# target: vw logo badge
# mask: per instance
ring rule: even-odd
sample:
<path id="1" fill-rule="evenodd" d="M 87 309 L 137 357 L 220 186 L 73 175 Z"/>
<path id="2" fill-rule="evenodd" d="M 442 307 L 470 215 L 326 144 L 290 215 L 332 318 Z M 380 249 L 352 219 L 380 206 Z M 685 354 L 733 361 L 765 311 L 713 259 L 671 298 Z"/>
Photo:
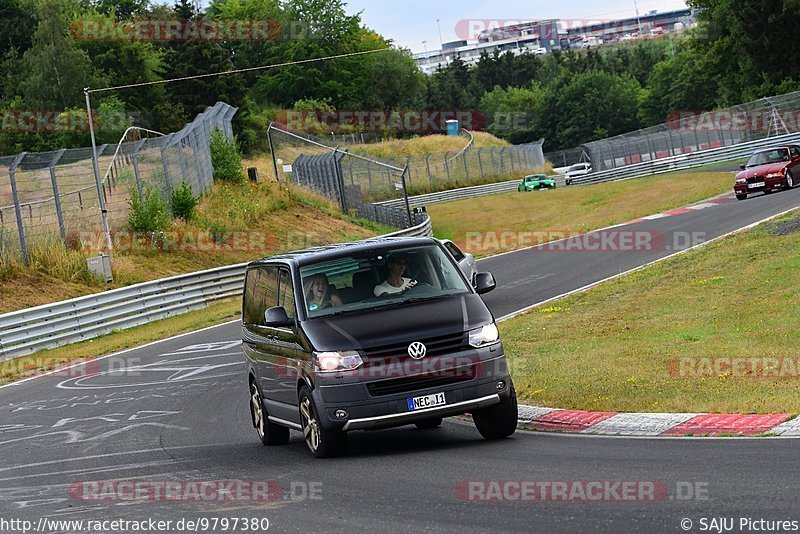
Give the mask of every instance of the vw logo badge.
<path id="1" fill-rule="evenodd" d="M 408 346 L 408 354 L 414 359 L 418 360 L 424 358 L 426 355 L 427 350 L 425 345 L 420 342 L 414 342 Z"/>

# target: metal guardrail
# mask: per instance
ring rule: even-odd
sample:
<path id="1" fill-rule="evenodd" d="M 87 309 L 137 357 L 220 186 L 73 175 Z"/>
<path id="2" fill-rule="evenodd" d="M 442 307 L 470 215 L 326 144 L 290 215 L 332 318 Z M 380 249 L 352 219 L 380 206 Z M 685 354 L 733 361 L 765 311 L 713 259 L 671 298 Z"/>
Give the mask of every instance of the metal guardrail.
<path id="1" fill-rule="evenodd" d="M 472 186 L 433 193 L 413 196 L 409 197 L 409 203 L 411 207 L 419 207 L 436 203 L 465 199 L 505 192 L 516 191 L 521 180 L 514 180 L 476 186 Z M 398 199 L 396 200 L 384 201 L 376 204 L 393 207 L 404 207 L 404 199 Z"/>
<path id="2" fill-rule="evenodd" d="M 247 263 L 234 265 L 147 282 L 105 292 L 0 315 L 0 361 L 33 353 L 40 350 L 57 347 L 94 338 L 111 332 L 145 324 L 158 320 L 203 308 L 216 301 L 241 296 Z M 380 237 L 428 237 L 432 235 L 430 218 L 426 217 L 424 222 L 414 227 L 385 235 Z"/>
<path id="3" fill-rule="evenodd" d="M 734 160 L 747 158 L 755 151 L 759 149 L 778 145 L 800 143 L 800 133 L 785 135 L 762 139 L 730 146 L 694 152 L 633 164 L 604 171 L 595 172 L 572 180 L 572 184 L 576 185 L 616 181 L 653 175 L 660 174 Z"/>

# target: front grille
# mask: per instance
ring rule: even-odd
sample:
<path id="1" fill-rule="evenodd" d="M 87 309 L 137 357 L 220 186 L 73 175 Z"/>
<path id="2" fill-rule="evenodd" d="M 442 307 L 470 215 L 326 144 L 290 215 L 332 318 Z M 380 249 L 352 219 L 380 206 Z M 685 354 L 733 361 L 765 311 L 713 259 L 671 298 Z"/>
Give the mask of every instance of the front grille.
<path id="1" fill-rule="evenodd" d="M 449 385 L 474 379 L 476 373 L 475 364 L 468 367 L 464 367 L 436 372 L 422 375 L 373 382 L 366 385 L 371 396 L 383 396 Z"/>
<path id="2" fill-rule="evenodd" d="M 408 346 L 414 341 L 419 341 L 423 343 L 427 349 L 426 356 L 432 356 L 449 355 L 459 352 L 468 348 L 466 333 L 461 332 L 459 333 L 446 335 L 425 339 L 406 341 L 401 344 L 397 344 L 372 347 L 364 350 L 365 355 L 369 358 L 391 358 L 401 356 L 408 356 Z"/>

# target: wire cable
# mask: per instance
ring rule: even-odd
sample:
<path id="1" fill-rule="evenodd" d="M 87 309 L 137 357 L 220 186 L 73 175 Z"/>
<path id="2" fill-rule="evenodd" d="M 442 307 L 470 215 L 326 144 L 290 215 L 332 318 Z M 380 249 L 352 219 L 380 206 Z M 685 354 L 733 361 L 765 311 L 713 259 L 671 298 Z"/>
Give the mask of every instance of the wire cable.
<path id="1" fill-rule="evenodd" d="M 382 49 L 363 51 L 309 59 L 255 67 L 212 73 L 161 80 L 110 87 L 94 89 L 85 88 L 85 93 L 96 93 L 115 90 L 153 85 L 163 84 L 181 81 L 233 74 L 281 67 L 308 63 L 370 54 L 387 51 L 392 49 L 390 46 Z"/>

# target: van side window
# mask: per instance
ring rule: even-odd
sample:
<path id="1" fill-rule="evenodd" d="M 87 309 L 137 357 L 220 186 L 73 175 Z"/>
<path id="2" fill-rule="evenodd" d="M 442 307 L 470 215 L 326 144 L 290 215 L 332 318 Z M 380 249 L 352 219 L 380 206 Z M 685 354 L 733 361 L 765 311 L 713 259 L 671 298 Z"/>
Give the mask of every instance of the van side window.
<path id="1" fill-rule="evenodd" d="M 464 255 L 458 247 L 454 244 L 450 242 L 445 242 L 445 246 L 454 258 L 456 261 L 460 261 L 464 259 Z"/>
<path id="2" fill-rule="evenodd" d="M 285 269 L 281 269 L 279 276 L 279 293 L 278 306 L 284 307 L 289 318 L 295 318 L 296 316 L 295 299 L 293 291 L 293 285 L 290 273 Z"/>
<path id="3" fill-rule="evenodd" d="M 277 268 L 273 267 L 260 267 L 248 271 L 245 286 L 245 302 L 243 310 L 243 323 L 253 325 L 264 325 L 265 320 L 264 315 L 267 309 L 277 305 Z"/>

